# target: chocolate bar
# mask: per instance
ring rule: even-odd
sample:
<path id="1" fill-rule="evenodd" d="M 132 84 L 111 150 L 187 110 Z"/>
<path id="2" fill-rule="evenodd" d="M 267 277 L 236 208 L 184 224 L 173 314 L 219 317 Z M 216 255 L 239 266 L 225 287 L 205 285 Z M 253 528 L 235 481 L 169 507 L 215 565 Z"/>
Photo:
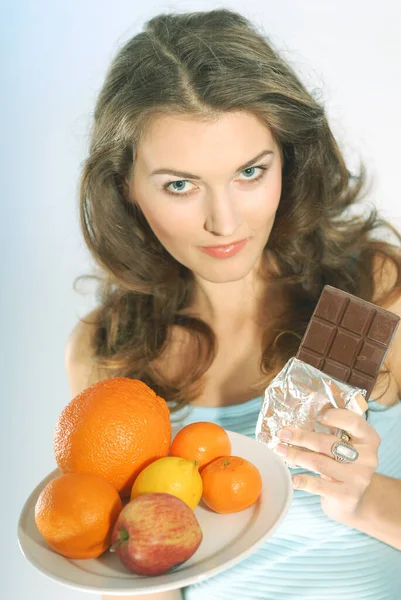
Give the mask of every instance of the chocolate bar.
<path id="1" fill-rule="evenodd" d="M 323 290 L 306 330 L 297 353 L 296 358 L 317 368 L 324 373 L 336 379 L 366 390 L 366 400 L 370 396 L 382 365 L 400 320 L 399 316 L 393 313 L 336 288 L 326 285 Z"/>

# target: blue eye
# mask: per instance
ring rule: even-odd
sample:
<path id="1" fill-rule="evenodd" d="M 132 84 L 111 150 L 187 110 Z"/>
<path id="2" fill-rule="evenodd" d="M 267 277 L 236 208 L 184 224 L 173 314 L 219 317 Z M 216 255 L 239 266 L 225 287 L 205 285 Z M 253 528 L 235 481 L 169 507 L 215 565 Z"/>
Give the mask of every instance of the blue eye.
<path id="1" fill-rule="evenodd" d="M 179 186 L 183 186 L 181 185 L 187 183 L 187 180 L 177 180 L 179 181 L 174 181 L 169 183 L 163 188 L 168 189 L 167 185 L 168 186 L 173 186 L 179 184 Z M 181 191 L 182 189 L 182 187 L 178 187 L 178 190 L 176 191 Z M 172 188 L 175 189 L 177 188 Z"/>
<path id="2" fill-rule="evenodd" d="M 171 181 L 164 184 L 163 189 L 168 194 L 176 196 L 186 196 L 191 192 L 182 192 L 182 185 L 190 182 L 187 180 L 174 180 L 176 181 Z M 257 177 L 251 178 L 247 177 L 245 180 L 247 184 L 252 184 L 257 182 L 263 178 L 268 170 L 268 165 L 257 165 L 259 166 L 249 167 L 243 170 L 242 173 L 251 172 L 257 169 L 261 170 L 261 173 Z M 178 190 L 175 188 L 171 188 L 171 186 L 175 186 L 179 184 Z M 171 191 L 171 189 L 176 189 L 176 191 Z"/>
<path id="3" fill-rule="evenodd" d="M 256 169 L 258 167 L 250 167 L 246 169 L 241 173 L 245 173 L 247 171 L 252 171 Z"/>

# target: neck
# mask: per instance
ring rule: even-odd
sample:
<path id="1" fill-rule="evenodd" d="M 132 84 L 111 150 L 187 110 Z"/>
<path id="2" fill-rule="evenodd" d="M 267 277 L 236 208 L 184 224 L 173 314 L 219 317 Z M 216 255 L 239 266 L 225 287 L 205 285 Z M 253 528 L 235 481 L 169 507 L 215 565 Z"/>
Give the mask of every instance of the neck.
<path id="1" fill-rule="evenodd" d="M 191 311 L 195 312 L 215 330 L 234 330 L 247 325 L 253 320 L 257 318 L 259 306 L 267 283 L 257 279 L 251 272 L 246 278 L 236 281 L 221 283 L 213 283 L 208 281 L 196 279 L 195 296 Z"/>

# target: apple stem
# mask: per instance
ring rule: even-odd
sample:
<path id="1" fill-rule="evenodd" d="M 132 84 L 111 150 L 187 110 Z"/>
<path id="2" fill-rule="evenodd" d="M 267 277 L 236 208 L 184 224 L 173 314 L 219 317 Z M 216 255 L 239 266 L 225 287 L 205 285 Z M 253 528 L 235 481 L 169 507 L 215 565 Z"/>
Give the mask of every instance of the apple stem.
<path id="1" fill-rule="evenodd" d="M 125 528 L 121 528 L 119 532 L 119 538 L 113 543 L 109 549 L 110 552 L 115 552 L 118 547 L 123 543 L 129 539 L 129 535 L 127 530 Z"/>

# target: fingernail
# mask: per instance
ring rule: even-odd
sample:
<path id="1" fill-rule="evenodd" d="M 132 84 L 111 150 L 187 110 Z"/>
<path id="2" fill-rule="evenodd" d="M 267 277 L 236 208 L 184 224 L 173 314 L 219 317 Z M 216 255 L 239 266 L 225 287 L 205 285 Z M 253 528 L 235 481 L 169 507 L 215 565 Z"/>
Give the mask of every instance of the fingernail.
<path id="1" fill-rule="evenodd" d="M 281 440 L 286 441 L 290 440 L 292 435 L 291 431 L 283 429 L 283 430 L 278 431 L 278 436 Z"/>
<path id="2" fill-rule="evenodd" d="M 283 445 L 277 445 L 275 449 L 277 453 L 283 456 L 286 456 L 288 451 L 287 447 Z"/>

